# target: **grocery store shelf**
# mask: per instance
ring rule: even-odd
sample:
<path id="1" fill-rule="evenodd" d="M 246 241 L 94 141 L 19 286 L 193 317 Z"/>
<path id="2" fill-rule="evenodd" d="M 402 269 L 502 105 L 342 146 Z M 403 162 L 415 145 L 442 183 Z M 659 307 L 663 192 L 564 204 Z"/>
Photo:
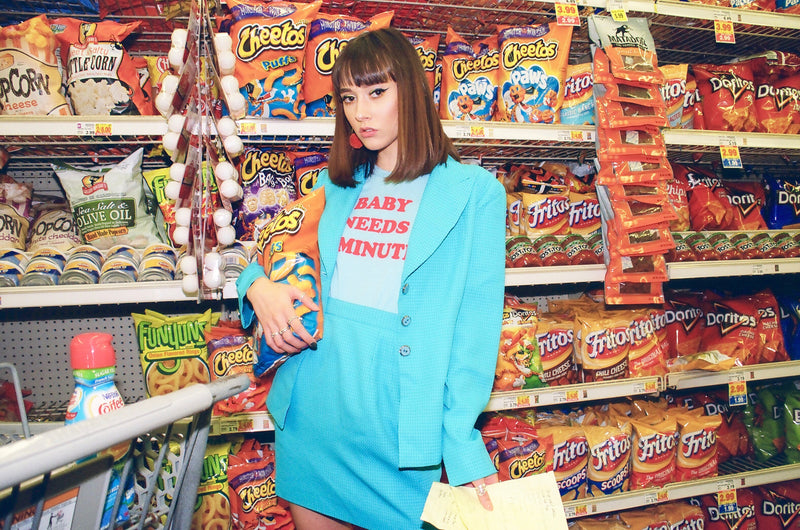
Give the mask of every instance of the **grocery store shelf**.
<path id="1" fill-rule="evenodd" d="M 695 370 L 691 371 L 670 373 L 666 375 L 665 387 L 676 389 L 700 388 L 727 384 L 731 382 L 765 380 L 800 376 L 800 361 L 784 361 L 739 367 L 735 367 L 729 370 L 718 372 L 711 372 Z"/>
<path id="2" fill-rule="evenodd" d="M 266 412 L 259 412 L 255 413 L 248 413 L 236 414 L 225 417 L 213 417 L 211 422 L 210 431 L 210 435 L 219 435 L 270 431 L 274 430 L 274 423 L 270 414 Z"/>
<path id="3" fill-rule="evenodd" d="M 800 272 L 800 258 L 784 258 L 779 259 L 732 260 L 720 261 L 690 262 L 668 263 L 667 268 L 669 280 L 696 278 L 724 277 L 737 276 L 757 276 L 771 274 L 790 274 Z"/>
<path id="4" fill-rule="evenodd" d="M 722 145 L 736 145 L 741 148 L 800 150 L 800 135 L 772 134 L 768 133 L 720 131 L 683 129 L 663 129 L 664 142 L 669 146 L 699 146 L 718 147 Z"/>
<path id="5" fill-rule="evenodd" d="M 769 463 L 760 463 L 748 458 L 736 458 L 720 464 L 720 476 L 671 484 L 658 488 L 651 488 L 611 495 L 603 497 L 563 502 L 567 518 L 571 519 L 633 508 L 709 494 L 715 494 L 721 491 L 744 488 L 794 479 L 800 476 L 800 464 L 788 464 L 781 456 Z"/>
<path id="6" fill-rule="evenodd" d="M 739 8 L 722 7 L 708 4 L 696 3 L 689 4 L 685 1 L 659 0 L 653 3 L 653 10 L 648 12 L 683 18 L 711 20 L 719 19 L 724 20 L 729 20 L 735 23 L 768 27 L 771 28 L 800 29 L 800 17 L 781 13 Z M 637 6 L 644 3 L 636 2 Z M 622 3 L 627 5 L 627 1 Z"/>
<path id="7" fill-rule="evenodd" d="M 597 382 L 515 391 L 493 392 L 485 411 L 508 410 L 541 406 L 556 405 L 637 395 L 656 393 L 664 389 L 660 376 L 632 378 L 613 381 Z"/>
<path id="8" fill-rule="evenodd" d="M 7 137 L 23 137 L 32 136 L 38 139 L 49 137 L 72 137 L 76 138 L 123 136 L 150 136 L 155 135 L 162 136 L 167 130 L 166 120 L 160 116 L 23 116 L 5 115 L 0 118 L 0 127 L 5 142 Z"/>
<path id="9" fill-rule="evenodd" d="M 505 284 L 507 286 L 563 284 L 593 282 L 603 282 L 605 274 L 605 266 L 601 264 L 595 265 L 581 265 L 510 268 L 506 269 Z"/>

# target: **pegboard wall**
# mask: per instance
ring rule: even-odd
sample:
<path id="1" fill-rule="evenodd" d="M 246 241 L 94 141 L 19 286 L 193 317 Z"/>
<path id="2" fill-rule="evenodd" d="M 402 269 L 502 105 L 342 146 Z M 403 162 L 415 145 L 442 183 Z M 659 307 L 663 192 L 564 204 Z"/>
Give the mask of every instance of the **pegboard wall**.
<path id="1" fill-rule="evenodd" d="M 112 335 L 117 360 L 116 373 L 116 383 L 125 402 L 131 403 L 145 398 L 142 369 L 132 313 L 141 313 L 147 308 L 168 315 L 179 315 L 204 312 L 207 308 L 224 313 L 223 317 L 232 313 L 231 304 L 235 310 L 236 301 L 210 301 L 199 303 L 195 301 L 169 303 L 93 306 L 83 306 L 64 308 L 44 308 L 33 310 L 14 310 L 0 311 L 0 361 L 12 363 L 18 371 L 23 388 L 31 390 L 30 400 L 38 407 L 51 408 L 64 411 L 74 388 L 74 380 L 69 361 L 69 343 L 75 335 L 88 332 L 104 332 Z M 10 374 L 0 372 L 0 380 L 10 380 Z"/>

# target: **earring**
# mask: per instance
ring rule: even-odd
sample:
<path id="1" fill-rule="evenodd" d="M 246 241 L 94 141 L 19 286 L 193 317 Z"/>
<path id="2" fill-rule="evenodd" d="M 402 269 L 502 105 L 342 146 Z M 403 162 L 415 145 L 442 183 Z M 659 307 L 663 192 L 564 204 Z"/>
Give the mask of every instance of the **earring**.
<path id="1" fill-rule="evenodd" d="M 349 137 L 349 142 L 350 146 L 354 149 L 359 149 L 363 147 L 363 143 L 361 141 L 355 133 L 351 133 Z"/>

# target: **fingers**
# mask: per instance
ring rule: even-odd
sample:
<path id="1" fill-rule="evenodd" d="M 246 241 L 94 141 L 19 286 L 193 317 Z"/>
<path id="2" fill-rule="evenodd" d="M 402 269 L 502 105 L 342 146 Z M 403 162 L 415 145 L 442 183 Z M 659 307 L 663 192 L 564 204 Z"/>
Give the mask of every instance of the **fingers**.
<path id="1" fill-rule="evenodd" d="M 484 481 L 482 478 L 481 480 L 473 481 L 472 484 L 475 488 L 478 499 L 483 508 L 489 511 L 493 511 L 493 505 L 487 489 L 487 484 L 493 483 L 488 480 Z"/>

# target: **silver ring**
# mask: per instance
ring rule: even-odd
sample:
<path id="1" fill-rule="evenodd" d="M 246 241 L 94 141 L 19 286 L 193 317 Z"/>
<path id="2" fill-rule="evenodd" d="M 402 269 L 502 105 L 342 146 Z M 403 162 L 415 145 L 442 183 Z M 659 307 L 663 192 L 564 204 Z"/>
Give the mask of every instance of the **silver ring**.
<path id="1" fill-rule="evenodd" d="M 483 496 L 487 494 L 487 490 L 485 484 L 482 483 L 477 486 L 477 495 L 479 496 Z"/>
<path id="2" fill-rule="evenodd" d="M 287 325 L 288 326 L 278 331 L 280 332 L 277 332 L 281 335 L 290 330 L 291 327 Z"/>
<path id="3" fill-rule="evenodd" d="M 273 338 L 278 336 L 279 335 L 281 334 L 278 332 L 273 332 L 272 334 L 271 332 L 271 337 L 273 337 Z"/>

